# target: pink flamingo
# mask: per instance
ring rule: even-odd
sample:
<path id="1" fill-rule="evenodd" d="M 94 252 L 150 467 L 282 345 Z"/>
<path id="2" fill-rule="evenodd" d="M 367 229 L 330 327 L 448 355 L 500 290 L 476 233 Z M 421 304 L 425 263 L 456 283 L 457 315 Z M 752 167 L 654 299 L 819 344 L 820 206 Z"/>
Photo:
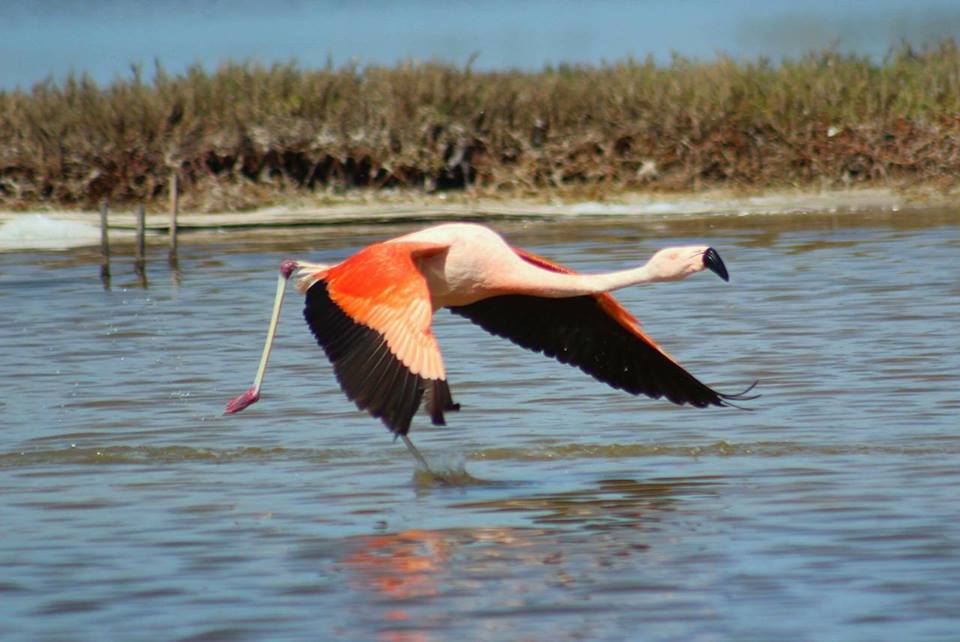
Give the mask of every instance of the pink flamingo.
<path id="1" fill-rule="evenodd" d="M 492 333 L 573 366 L 619 390 L 697 407 L 733 405 L 732 401 L 745 400 L 750 389 L 734 395 L 719 393 L 696 379 L 646 335 L 635 318 L 608 293 L 630 285 L 680 280 L 707 268 L 728 281 L 728 273 L 717 251 L 703 245 L 663 248 L 641 267 L 601 274 L 581 274 L 510 245 L 493 230 L 478 224 L 452 223 L 439 225 L 365 247 L 336 266 L 283 260 L 266 342 L 253 386 L 228 404 L 224 414 L 236 413 L 258 400 L 276 328 L 287 281 L 296 270 L 298 290 L 306 295 L 305 319 L 330 361 L 343 391 L 357 406 L 380 419 L 407 447 L 424 468 L 430 469 L 407 435 L 413 417 L 424 399 L 433 424 L 444 425 L 444 412 L 458 410 L 450 391 L 439 346 L 431 330 L 432 314 L 444 306 Z"/>

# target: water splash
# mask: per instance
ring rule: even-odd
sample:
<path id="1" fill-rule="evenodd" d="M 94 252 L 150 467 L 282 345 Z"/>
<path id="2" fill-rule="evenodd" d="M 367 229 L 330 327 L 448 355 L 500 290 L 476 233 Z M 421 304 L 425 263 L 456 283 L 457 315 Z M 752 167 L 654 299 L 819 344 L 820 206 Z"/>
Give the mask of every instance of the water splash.
<path id="1" fill-rule="evenodd" d="M 475 477 L 466 470 L 466 460 L 464 454 L 459 452 L 450 451 L 439 455 L 434 454 L 429 463 L 429 469 L 424 469 L 421 465 L 416 468 L 413 475 L 413 481 L 416 488 L 421 489 L 440 487 L 460 487 L 490 485 L 497 483 Z"/>

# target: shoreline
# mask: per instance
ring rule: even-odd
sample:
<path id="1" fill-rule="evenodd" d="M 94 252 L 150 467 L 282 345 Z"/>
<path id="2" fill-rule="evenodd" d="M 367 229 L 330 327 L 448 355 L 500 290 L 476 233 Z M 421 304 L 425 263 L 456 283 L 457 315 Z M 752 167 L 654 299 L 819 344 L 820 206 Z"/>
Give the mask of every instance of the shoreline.
<path id="1" fill-rule="evenodd" d="M 554 198 L 495 198 L 471 197 L 462 193 L 449 195 L 391 194 L 385 198 L 357 197 L 330 204 L 312 204 L 298 200 L 285 205 L 240 212 L 203 213 L 182 211 L 178 217 L 178 232 L 335 226 L 357 224 L 436 223 L 455 220 L 484 221 L 531 219 L 550 220 L 594 220 L 640 217 L 668 218 L 828 212 L 836 213 L 875 210 L 895 212 L 905 209 L 923 209 L 949 206 L 955 202 L 953 193 L 927 188 L 904 191 L 882 188 L 852 188 L 843 190 L 787 190 L 742 194 L 721 190 L 696 193 L 660 194 L 639 192 L 621 193 L 606 200 L 561 200 Z M 67 210 L 52 207 L 20 211 L 0 211 L 0 251 L 39 249 L 66 249 L 99 244 L 99 212 Z M 109 228 L 118 241 L 132 240 L 136 224 L 135 211 L 110 211 Z M 169 230 L 169 213 L 155 211 L 146 213 L 146 227 L 148 235 L 165 235 Z"/>

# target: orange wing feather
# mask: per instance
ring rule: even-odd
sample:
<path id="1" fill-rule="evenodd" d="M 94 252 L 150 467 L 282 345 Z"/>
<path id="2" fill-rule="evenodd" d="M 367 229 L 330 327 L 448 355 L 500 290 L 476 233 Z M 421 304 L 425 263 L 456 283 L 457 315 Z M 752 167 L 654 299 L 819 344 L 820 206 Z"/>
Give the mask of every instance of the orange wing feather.
<path id="1" fill-rule="evenodd" d="M 432 423 L 444 424 L 444 411 L 460 408 L 453 401 L 446 381 L 441 352 L 431 329 L 432 305 L 426 281 L 416 265 L 416 259 L 446 251 L 447 245 L 409 242 L 391 242 L 368 246 L 343 262 L 310 277 L 314 281 L 307 289 L 304 316 L 319 343 L 333 364 L 335 373 L 345 393 L 357 406 L 382 419 L 389 429 L 398 434 L 406 434 L 425 393 Z"/>
<path id="2" fill-rule="evenodd" d="M 330 297 L 351 319 L 382 334 L 392 353 L 414 374 L 430 379 L 445 379 L 445 373 L 441 353 L 431 328 L 432 306 L 426 281 L 416 266 L 415 259 L 446 251 L 447 246 L 438 244 L 402 242 L 371 244 L 343 262 L 329 269 L 325 279 Z"/>

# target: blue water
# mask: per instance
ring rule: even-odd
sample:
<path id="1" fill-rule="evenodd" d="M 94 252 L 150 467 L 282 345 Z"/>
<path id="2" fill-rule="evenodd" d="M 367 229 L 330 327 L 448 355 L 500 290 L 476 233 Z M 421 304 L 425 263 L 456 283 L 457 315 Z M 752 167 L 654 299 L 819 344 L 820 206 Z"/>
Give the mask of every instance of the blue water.
<path id="1" fill-rule="evenodd" d="M 947 0 L 808 1 L 801 4 L 787 0 L 717 2 L 710 0 L 639 1 L 609 0 L 587 3 L 548 0 L 475 2 L 427 0 L 401 2 L 279 1 L 189 2 L 185 0 L 62 2 L 55 0 L 7 0 L 0 11 L 0 89 L 27 88 L 47 77 L 60 78 L 71 71 L 88 72 L 98 83 L 129 75 L 131 63 L 142 63 L 149 73 L 155 60 L 176 73 L 197 62 L 211 69 L 225 60 L 258 60 L 267 64 L 295 59 L 307 67 L 356 63 L 392 64 L 404 59 L 435 60 L 464 64 L 473 58 L 476 69 L 514 68 L 537 69 L 547 63 L 598 63 L 631 55 L 640 58 L 650 55 L 664 62 L 674 53 L 706 60 L 721 52 L 738 57 L 767 56 L 775 60 L 827 47 L 879 57 L 906 40 L 918 46 L 960 36 L 960 4 Z"/>
<path id="2" fill-rule="evenodd" d="M 635 265 L 661 246 L 705 240 L 718 248 L 732 274 L 727 284 L 707 272 L 680 283 L 626 289 L 617 295 L 662 345 L 701 378 L 727 391 L 760 378 L 754 411 L 684 409 L 608 389 L 579 372 L 493 337 L 453 314 L 438 313 L 435 324 L 455 397 L 464 407 L 442 428 L 417 417 L 411 435 L 435 467 L 448 471 L 446 485 L 414 473 L 412 458 L 380 425 L 347 402 L 302 320 L 296 294 L 285 310 L 262 401 L 236 416 L 220 416 L 224 403 L 249 385 L 256 367 L 280 258 L 293 256 L 332 262 L 368 242 L 410 230 L 408 226 L 183 235 L 178 274 L 169 269 L 163 247 L 151 251 L 145 289 L 132 268 L 131 248 L 118 243 L 110 290 L 102 288 L 95 249 L 0 255 L 0 639 L 7 641 L 128 640 L 672 640 L 956 641 L 960 595 L 960 356 L 958 272 L 960 212 L 952 210 L 512 223 L 496 224 L 515 243 L 584 271 Z"/>

